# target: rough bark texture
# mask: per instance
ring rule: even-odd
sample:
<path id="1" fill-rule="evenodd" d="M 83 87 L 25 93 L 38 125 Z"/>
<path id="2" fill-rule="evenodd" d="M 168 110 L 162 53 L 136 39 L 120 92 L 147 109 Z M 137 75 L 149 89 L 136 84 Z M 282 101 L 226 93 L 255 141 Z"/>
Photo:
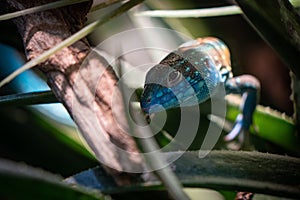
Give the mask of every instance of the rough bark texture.
<path id="1" fill-rule="evenodd" d="M 49 85 L 60 102 L 63 103 L 99 160 L 107 165 L 106 170 L 115 177 L 116 182 L 123 184 L 129 183 L 132 177 L 137 177 L 121 171 L 135 171 L 140 172 L 143 168 L 143 159 L 138 153 L 137 147 L 133 139 L 121 128 L 119 123 L 126 127 L 126 122 L 121 95 L 119 90 L 115 87 L 117 83 L 117 78 L 115 74 L 106 62 L 104 58 L 94 52 L 87 61 L 82 65 L 83 61 L 91 51 L 88 41 L 84 39 L 79 41 L 55 54 L 42 64 L 37 67 L 46 75 Z M 14 20 L 23 39 L 27 57 L 29 60 L 34 58 L 54 46 L 80 29 L 85 21 L 91 2 L 88 2 L 57 9 L 36 13 L 20 17 Z M 28 0 L 7 0 L 9 11 L 15 11 L 51 2 L 51 0 L 34 1 Z M 125 155 L 121 154 L 114 148 L 116 146 L 130 153 Z"/>

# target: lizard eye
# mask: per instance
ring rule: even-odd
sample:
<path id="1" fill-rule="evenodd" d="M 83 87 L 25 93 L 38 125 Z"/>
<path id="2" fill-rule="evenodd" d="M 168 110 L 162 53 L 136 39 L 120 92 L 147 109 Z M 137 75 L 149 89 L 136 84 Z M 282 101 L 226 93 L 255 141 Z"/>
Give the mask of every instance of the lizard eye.
<path id="1" fill-rule="evenodd" d="M 182 78 L 182 74 L 178 71 L 171 71 L 168 76 L 168 82 L 169 86 L 173 86 L 180 82 Z"/>
<path id="2" fill-rule="evenodd" d="M 211 59 L 207 58 L 206 57 L 203 61 L 204 65 L 208 68 L 214 68 L 214 65 Z"/>

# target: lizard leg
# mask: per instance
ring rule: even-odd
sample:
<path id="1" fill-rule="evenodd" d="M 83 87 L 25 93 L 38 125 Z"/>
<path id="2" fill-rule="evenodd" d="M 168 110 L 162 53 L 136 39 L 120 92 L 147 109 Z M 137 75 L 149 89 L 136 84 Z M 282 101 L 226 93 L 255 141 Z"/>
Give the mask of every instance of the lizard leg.
<path id="1" fill-rule="evenodd" d="M 252 123 L 253 114 L 255 110 L 258 100 L 260 88 L 260 84 L 258 80 L 253 76 L 249 75 L 241 75 L 243 76 L 238 76 L 227 80 L 225 84 L 225 88 L 227 93 L 241 94 L 242 96 L 242 103 L 240 106 L 241 113 L 237 116 L 233 129 L 224 137 L 225 141 L 230 141 L 234 139 L 239 135 L 240 140 L 243 140 L 245 131 L 248 131 Z M 242 142 L 244 141 L 239 141 Z"/>

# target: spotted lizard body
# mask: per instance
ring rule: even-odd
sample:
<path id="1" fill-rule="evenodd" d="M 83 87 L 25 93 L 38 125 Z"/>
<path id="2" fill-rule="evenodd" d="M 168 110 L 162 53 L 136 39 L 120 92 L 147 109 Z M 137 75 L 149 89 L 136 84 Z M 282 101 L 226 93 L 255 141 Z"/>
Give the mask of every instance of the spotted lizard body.
<path id="1" fill-rule="evenodd" d="M 237 118 L 234 127 L 230 133 L 226 136 L 225 140 L 231 140 L 245 130 L 248 130 L 252 122 L 252 116 L 256 106 L 260 88 L 260 83 L 256 78 L 250 75 L 245 75 L 233 77 L 231 70 L 230 53 L 228 48 L 222 41 L 217 38 L 211 37 L 206 37 L 190 41 L 183 44 L 176 50 L 167 55 L 161 62 L 150 69 L 147 74 L 143 93 L 141 97 L 141 107 L 145 112 L 150 114 L 176 107 L 191 106 L 199 104 L 212 97 L 218 91 L 218 87 L 223 86 L 227 94 L 234 93 L 243 95 L 243 102 L 240 107 L 241 113 Z"/>

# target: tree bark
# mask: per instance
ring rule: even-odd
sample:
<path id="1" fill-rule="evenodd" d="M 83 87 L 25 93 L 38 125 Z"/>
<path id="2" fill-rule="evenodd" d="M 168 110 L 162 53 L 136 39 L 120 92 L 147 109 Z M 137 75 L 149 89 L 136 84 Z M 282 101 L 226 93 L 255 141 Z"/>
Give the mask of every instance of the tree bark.
<path id="1" fill-rule="evenodd" d="M 114 177 L 116 182 L 123 185 L 131 182 L 132 178 L 137 178 L 139 174 L 125 173 L 123 172 L 142 172 L 144 167 L 144 161 L 140 154 L 136 144 L 132 137 L 126 133 L 128 129 L 124 112 L 124 107 L 120 91 L 117 87 L 118 80 L 113 70 L 102 56 L 92 51 L 86 39 L 83 39 L 76 42 L 72 45 L 63 49 L 38 66 L 38 67 L 46 76 L 48 83 L 56 97 L 66 108 L 86 140 L 98 159 L 104 166 L 107 171 Z M 26 55 L 29 60 L 35 58 L 45 51 L 53 47 L 80 29 L 86 20 L 86 15 L 91 5 L 91 1 L 61 8 L 35 13 L 16 18 L 14 21 L 23 39 Z M 9 11 L 15 11 L 51 2 L 52 0 L 33 1 L 29 0 L 7 0 Z M 125 154 L 120 153 L 120 149 L 125 152 Z"/>

